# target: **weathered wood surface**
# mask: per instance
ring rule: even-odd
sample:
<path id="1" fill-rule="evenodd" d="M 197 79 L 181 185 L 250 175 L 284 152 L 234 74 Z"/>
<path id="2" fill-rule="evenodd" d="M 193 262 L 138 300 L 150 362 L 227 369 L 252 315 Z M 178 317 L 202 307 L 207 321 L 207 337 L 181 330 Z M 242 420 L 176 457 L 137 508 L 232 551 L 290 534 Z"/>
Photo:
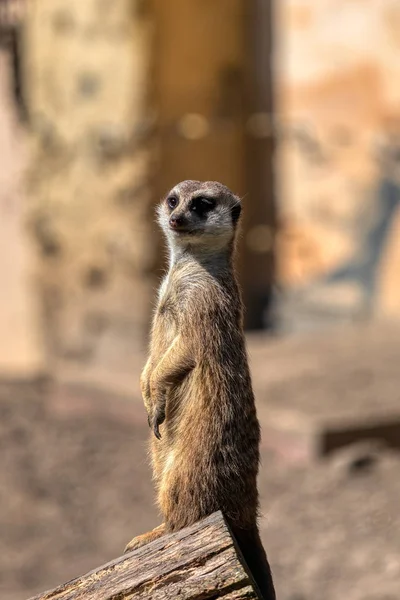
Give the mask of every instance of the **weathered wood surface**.
<path id="1" fill-rule="evenodd" d="M 30 600 L 125 600 L 150 598 L 154 600 L 165 600 L 178 598 L 182 600 L 201 600 L 222 598 L 226 600 L 258 599 L 251 579 L 238 557 L 232 538 L 221 513 L 217 512 L 200 522 L 175 534 L 168 535 L 119 558 L 57 588 L 34 597 Z"/>

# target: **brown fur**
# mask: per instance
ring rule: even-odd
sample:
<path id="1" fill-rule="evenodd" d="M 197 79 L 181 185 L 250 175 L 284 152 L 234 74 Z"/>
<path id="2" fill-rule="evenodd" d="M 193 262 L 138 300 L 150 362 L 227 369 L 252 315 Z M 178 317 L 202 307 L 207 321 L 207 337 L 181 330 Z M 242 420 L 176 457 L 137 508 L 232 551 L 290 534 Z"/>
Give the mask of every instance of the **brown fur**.
<path id="1" fill-rule="evenodd" d="M 242 303 L 233 265 L 236 225 L 240 212 L 240 201 L 224 185 L 214 182 L 185 181 L 174 188 L 160 206 L 159 219 L 170 246 L 170 269 L 160 289 L 159 302 L 154 316 L 149 357 L 141 377 L 141 390 L 153 431 L 151 452 L 159 505 L 165 521 L 159 528 L 132 540 L 126 549 L 131 550 L 169 531 L 175 531 L 192 524 L 217 510 L 222 510 L 265 598 L 269 600 L 275 598 L 269 566 L 260 539 L 257 526 L 258 499 L 257 480 L 259 457 L 260 430 L 256 413 L 242 325 Z M 193 197 L 206 197 L 206 203 L 197 210 L 193 209 Z M 171 196 L 179 202 L 172 210 L 167 204 Z M 173 214 L 179 225 L 173 229 L 170 219 Z M 207 197 L 213 202 L 212 209 L 207 204 Z"/>

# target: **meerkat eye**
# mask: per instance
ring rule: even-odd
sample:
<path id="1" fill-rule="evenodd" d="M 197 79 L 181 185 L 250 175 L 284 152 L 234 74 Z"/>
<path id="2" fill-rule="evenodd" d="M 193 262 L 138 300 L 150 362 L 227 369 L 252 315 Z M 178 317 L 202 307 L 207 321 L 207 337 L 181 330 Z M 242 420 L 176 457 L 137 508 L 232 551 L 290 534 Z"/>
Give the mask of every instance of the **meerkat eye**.
<path id="1" fill-rule="evenodd" d="M 178 204 L 178 198 L 175 196 L 171 196 L 167 198 L 167 203 L 169 207 L 171 210 L 175 208 Z"/>
<path id="2" fill-rule="evenodd" d="M 210 211 L 215 207 L 216 203 L 214 199 L 206 197 L 198 197 L 193 199 L 190 208 L 191 211 L 195 212 L 200 215 L 203 215 Z"/>

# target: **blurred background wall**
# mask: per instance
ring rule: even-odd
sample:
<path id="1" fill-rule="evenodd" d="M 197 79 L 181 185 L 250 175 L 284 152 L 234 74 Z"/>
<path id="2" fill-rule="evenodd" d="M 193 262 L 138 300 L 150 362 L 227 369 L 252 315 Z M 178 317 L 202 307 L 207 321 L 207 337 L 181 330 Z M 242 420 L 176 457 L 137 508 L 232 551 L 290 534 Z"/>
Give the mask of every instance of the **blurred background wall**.
<path id="1" fill-rule="evenodd" d="M 30 248 L 28 301 L 36 289 L 35 318 L 48 360 L 117 365 L 144 346 L 156 283 L 165 262 L 160 234 L 154 222 L 154 205 L 175 182 L 189 178 L 221 180 L 242 196 L 245 207 L 240 249 L 239 269 L 245 299 L 247 328 L 290 332 L 385 314 L 398 315 L 400 294 L 398 224 L 398 85 L 399 5 L 393 0 L 379 2 L 286 0 L 281 2 L 233 0 L 209 1 L 107 0 L 1 0 L 2 44 L 2 90 L 13 100 L 2 104 L 2 119 L 15 134 L 1 140 L 4 171 L 11 172 L 5 157 L 19 170 L 11 185 L 4 179 L 2 188 L 17 206 L 16 180 L 24 189 L 19 211 L 19 239 Z"/>
<path id="2" fill-rule="evenodd" d="M 398 315 L 400 304 L 399 188 L 398 183 L 400 92 L 398 55 L 400 40 L 400 4 L 392 0 L 361 2 L 349 0 L 285 0 L 275 3 L 275 89 L 280 133 L 276 165 L 279 187 L 277 197 L 281 217 L 277 248 L 279 267 L 278 279 L 297 304 L 288 303 L 289 323 L 296 327 L 319 323 L 324 320 L 343 320 L 361 316 Z"/>
<path id="3" fill-rule="evenodd" d="M 38 321 L 39 302 L 32 274 L 32 263 L 30 259 L 32 248 L 23 222 L 26 211 L 26 198 L 22 184 L 24 169 L 27 161 L 26 142 L 19 118 L 12 87 L 12 58 L 10 53 L 0 49 L 0 153 L 1 157 L 0 178 L 0 259 L 1 284 L 0 305 L 0 365 L 7 365 L 7 371 L 15 375 L 27 373 L 31 374 L 42 368 L 44 357 L 42 349 L 43 336 Z"/>
<path id="4" fill-rule="evenodd" d="M 130 351 L 143 347 L 144 324 L 149 320 L 152 282 L 151 275 L 156 263 L 158 250 L 152 222 L 153 178 L 155 149 L 152 89 L 152 68 L 153 26 L 146 3 L 123 0 L 117 2 L 40 0 L 26 3 L 26 13 L 21 32 L 22 74 L 30 140 L 30 161 L 26 181 L 29 196 L 28 223 L 36 245 L 38 258 L 36 271 L 41 294 L 43 321 L 51 354 L 84 361 L 103 356 L 106 346 L 111 355 L 124 353 L 123 343 L 129 339 Z"/>
<path id="5" fill-rule="evenodd" d="M 250 4 L 241 0 L 213 3 L 130 0 L 106 1 L 29 0 L 17 4 L 11 0 L 2 0 L 3 51 L 13 68 L 8 80 L 25 134 L 28 158 L 23 178 L 26 200 L 21 218 L 31 245 L 32 263 L 31 276 L 39 297 L 39 327 L 43 329 L 48 359 L 115 364 L 144 346 L 157 276 L 164 265 L 159 233 L 154 224 L 154 205 L 176 181 L 190 178 L 221 180 L 247 198 L 240 268 L 247 309 L 248 328 L 263 328 L 271 295 L 273 267 L 272 251 L 275 207 L 273 200 L 270 58 L 269 5 L 261 2 Z M 10 152 L 5 142 L 2 153 Z"/>

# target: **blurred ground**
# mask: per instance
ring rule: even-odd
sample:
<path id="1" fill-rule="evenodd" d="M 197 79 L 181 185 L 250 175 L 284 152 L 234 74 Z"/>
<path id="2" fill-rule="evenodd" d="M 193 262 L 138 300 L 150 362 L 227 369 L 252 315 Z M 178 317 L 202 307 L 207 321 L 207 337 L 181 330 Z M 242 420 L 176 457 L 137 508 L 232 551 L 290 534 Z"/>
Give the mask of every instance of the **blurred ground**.
<path id="1" fill-rule="evenodd" d="M 80 574 L 118 555 L 131 537 L 156 525 L 159 521 L 154 505 L 154 496 L 146 454 L 147 427 L 144 411 L 138 397 L 138 386 L 132 383 L 132 400 L 125 394 L 108 391 L 95 391 L 89 386 L 54 385 L 39 383 L 33 385 L 2 382 L 0 386 L 0 594 L 1 600 L 21 600 Z M 263 517 L 261 521 L 262 534 L 273 567 L 279 600 L 396 600 L 400 586 L 400 455 L 366 444 L 347 448 L 301 466 L 278 460 L 264 444 L 260 482 Z M 381 391 L 382 407 L 386 396 L 391 396 L 389 405 L 399 401 L 399 326 L 390 325 L 345 329 L 326 335 L 266 343 L 260 336 L 250 341 L 253 372 L 263 430 L 267 431 L 268 417 L 267 403 L 303 406 L 305 411 L 327 405 L 329 413 L 335 402 L 351 405 L 354 395 L 356 411 L 363 412 L 362 395 L 368 406 Z M 360 372 L 370 374 L 366 384 L 360 391 Z"/>

